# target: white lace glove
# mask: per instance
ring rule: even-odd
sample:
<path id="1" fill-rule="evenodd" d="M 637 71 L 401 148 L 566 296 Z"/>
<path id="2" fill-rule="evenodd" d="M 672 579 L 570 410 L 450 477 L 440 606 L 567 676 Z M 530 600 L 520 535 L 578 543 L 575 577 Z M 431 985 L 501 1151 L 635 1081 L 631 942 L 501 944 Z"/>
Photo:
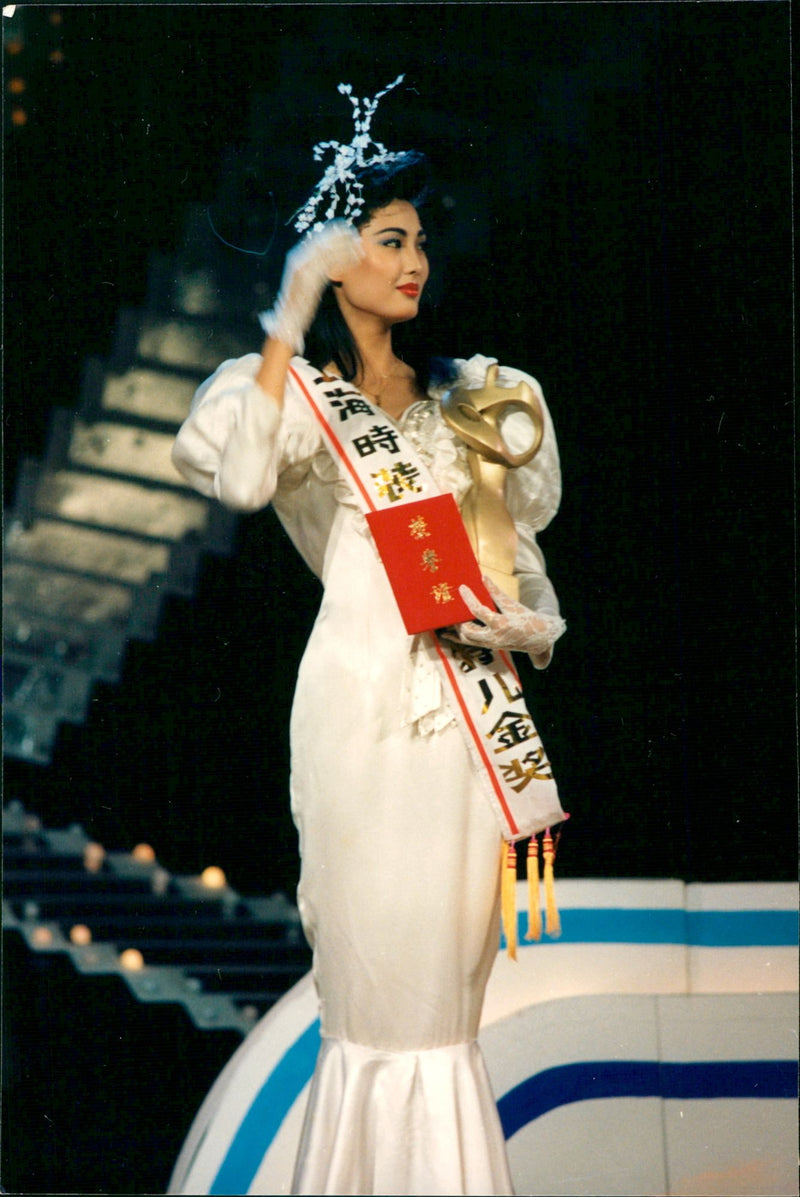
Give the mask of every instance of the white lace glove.
<path id="1" fill-rule="evenodd" d="M 279 293 L 272 309 L 259 314 L 259 323 L 268 335 L 288 345 L 298 354 L 303 352 L 305 335 L 312 323 L 321 297 L 331 275 L 358 263 L 363 256 L 361 241 L 353 226 L 343 220 L 333 220 L 303 238 L 287 255 Z"/>
<path id="2" fill-rule="evenodd" d="M 464 643 L 488 648 L 527 652 L 536 668 L 543 668 L 549 661 L 553 644 L 567 629 L 562 617 L 534 611 L 507 595 L 489 578 L 484 575 L 483 580 L 499 610 L 494 611 L 482 604 L 467 585 L 459 586 L 459 592 L 475 618 L 482 623 L 468 622 L 459 624 L 453 629 L 454 637 Z"/>

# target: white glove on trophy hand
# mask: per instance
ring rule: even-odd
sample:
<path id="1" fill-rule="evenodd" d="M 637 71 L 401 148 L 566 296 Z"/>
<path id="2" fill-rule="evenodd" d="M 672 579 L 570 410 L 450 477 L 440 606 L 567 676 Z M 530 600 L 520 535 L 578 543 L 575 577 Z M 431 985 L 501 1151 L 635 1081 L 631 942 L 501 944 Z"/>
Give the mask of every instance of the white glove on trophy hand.
<path id="1" fill-rule="evenodd" d="M 312 323 L 323 292 L 330 279 L 331 273 L 338 273 L 358 263 L 364 255 L 360 237 L 352 225 L 343 220 L 332 220 L 302 239 L 287 255 L 279 293 L 272 309 L 259 314 L 259 321 L 266 334 L 290 346 L 297 355 L 303 352 L 305 335 Z"/>
<path id="2" fill-rule="evenodd" d="M 481 623 L 471 622 L 461 623 L 453 629 L 456 638 L 464 643 L 494 649 L 502 649 L 527 653 L 536 667 L 542 668 L 549 662 L 552 646 L 567 628 L 562 617 L 534 611 L 507 595 L 485 574 L 483 580 L 499 610 L 493 611 L 480 602 L 470 588 L 465 585 L 460 586 L 459 592 L 473 615 Z"/>

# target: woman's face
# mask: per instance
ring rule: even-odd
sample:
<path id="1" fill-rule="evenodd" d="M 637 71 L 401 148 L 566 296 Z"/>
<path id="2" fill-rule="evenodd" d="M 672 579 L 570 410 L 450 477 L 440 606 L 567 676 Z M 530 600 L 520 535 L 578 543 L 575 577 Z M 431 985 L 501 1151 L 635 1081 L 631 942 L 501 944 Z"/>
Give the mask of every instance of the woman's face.
<path id="1" fill-rule="evenodd" d="M 370 220 L 359 229 L 365 257 L 355 266 L 342 273 L 335 281 L 342 283 L 335 291 L 343 316 L 357 318 L 359 313 L 379 317 L 389 324 L 406 321 L 416 316 L 421 295 L 430 272 L 425 249 L 426 238 L 416 210 L 407 200 L 397 200 L 373 213 Z"/>

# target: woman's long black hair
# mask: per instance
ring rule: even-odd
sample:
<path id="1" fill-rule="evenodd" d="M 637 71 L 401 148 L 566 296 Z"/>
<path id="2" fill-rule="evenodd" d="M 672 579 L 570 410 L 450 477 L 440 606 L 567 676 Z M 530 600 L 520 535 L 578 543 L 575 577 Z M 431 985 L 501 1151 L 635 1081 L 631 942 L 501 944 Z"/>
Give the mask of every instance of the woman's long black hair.
<path id="1" fill-rule="evenodd" d="M 363 189 L 364 209 L 353 225 L 358 229 L 367 223 L 375 212 L 396 200 L 406 200 L 419 210 L 430 196 L 430 172 L 424 155 L 414 152 L 393 163 L 365 168 L 357 175 Z M 363 366 L 353 337 L 336 301 L 333 288 L 330 284 L 324 292 L 314 320 L 305 338 L 305 356 L 320 372 L 330 363 L 334 363 L 344 380 L 352 381 Z M 418 319 L 398 324 L 394 330 L 393 344 L 396 355 L 414 369 L 419 388 L 425 392 L 430 384 L 448 381 L 454 375 L 454 368 L 449 360 L 433 356 L 427 343 L 425 324 Z"/>

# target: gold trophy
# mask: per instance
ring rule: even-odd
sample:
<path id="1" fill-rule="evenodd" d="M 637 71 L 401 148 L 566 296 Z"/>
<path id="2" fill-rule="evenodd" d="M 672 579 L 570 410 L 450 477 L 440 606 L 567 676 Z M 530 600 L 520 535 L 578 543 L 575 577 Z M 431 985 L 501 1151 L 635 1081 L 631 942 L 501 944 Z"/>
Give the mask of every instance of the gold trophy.
<path id="1" fill-rule="evenodd" d="M 471 544 L 482 570 L 509 596 L 519 599 L 518 581 L 513 574 L 517 548 L 517 533 L 504 499 L 505 471 L 527 464 L 539 450 L 544 432 L 544 420 L 540 403 L 533 389 L 522 379 L 514 388 L 497 385 L 498 364 L 492 364 L 487 370 L 484 385 L 478 389 L 455 387 L 446 392 L 442 399 L 442 413 L 446 423 L 467 446 L 473 485 L 463 505 L 461 513 Z M 503 440 L 500 423 L 502 417 L 515 410 L 525 412 L 530 418 L 533 428 L 533 443 L 522 453 L 512 454 Z"/>

